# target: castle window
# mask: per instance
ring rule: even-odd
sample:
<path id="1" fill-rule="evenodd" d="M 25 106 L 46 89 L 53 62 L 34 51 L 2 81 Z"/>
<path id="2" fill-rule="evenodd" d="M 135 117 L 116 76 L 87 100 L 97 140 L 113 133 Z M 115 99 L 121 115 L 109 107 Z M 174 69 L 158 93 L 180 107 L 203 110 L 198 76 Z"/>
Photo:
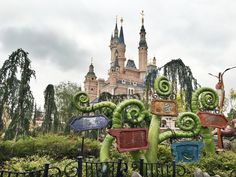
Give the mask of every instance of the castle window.
<path id="1" fill-rule="evenodd" d="M 137 82 L 133 82 L 133 85 L 136 86 L 137 86 Z"/>
<path id="2" fill-rule="evenodd" d="M 91 92 L 92 91 L 95 89 L 91 88 Z"/>
<path id="3" fill-rule="evenodd" d="M 167 121 L 166 120 L 162 120 L 161 123 L 161 127 L 167 127 Z"/>
<path id="4" fill-rule="evenodd" d="M 134 93 L 134 88 L 128 88 L 128 95 L 133 95 Z"/>
<path id="5" fill-rule="evenodd" d="M 93 76 L 91 79 L 94 80 Z"/>
<path id="6" fill-rule="evenodd" d="M 122 80 L 122 84 L 125 84 L 127 82 L 124 80 Z"/>

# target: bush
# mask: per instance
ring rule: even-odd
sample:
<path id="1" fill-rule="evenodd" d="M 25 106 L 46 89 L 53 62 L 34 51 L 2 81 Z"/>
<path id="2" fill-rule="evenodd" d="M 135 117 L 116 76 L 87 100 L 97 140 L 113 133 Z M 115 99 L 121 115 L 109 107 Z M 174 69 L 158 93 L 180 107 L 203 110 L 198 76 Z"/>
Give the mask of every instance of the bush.
<path id="1" fill-rule="evenodd" d="M 31 137 L 27 138 L 21 139 L 15 142 L 16 141 L 1 141 L 0 144 L 0 161 L 3 162 L 10 159 L 11 158 L 16 157 L 20 157 L 18 158 L 36 155 L 43 156 L 49 156 L 54 159 L 73 158 L 75 158 L 78 154 L 78 148 L 81 148 L 81 143 L 82 141 L 80 137 L 67 136 L 51 135 L 45 135 L 34 138 Z M 85 139 L 84 144 L 84 156 L 90 156 L 88 155 L 98 156 L 99 152 L 100 146 L 99 142 L 89 139 Z"/>
<path id="2" fill-rule="evenodd" d="M 32 156 L 23 158 L 19 158 L 15 157 L 10 159 L 10 160 L 5 162 L 3 168 L 3 169 L 13 171 L 29 171 L 34 170 L 43 169 L 45 164 L 47 163 L 51 163 L 54 161 L 48 156 L 44 156 L 40 157 L 37 155 Z"/>
<path id="3" fill-rule="evenodd" d="M 236 140 L 235 140 L 233 141 L 232 142 L 232 146 L 231 144 L 232 148 L 232 151 L 236 153 Z"/>
<path id="4" fill-rule="evenodd" d="M 222 177 L 229 177 L 232 170 L 236 170 L 236 155 L 234 152 L 230 151 L 224 151 L 226 152 L 221 152 L 221 153 L 210 156 L 203 156 L 199 162 L 197 163 L 190 164 L 182 163 L 180 164 L 182 165 L 191 172 L 192 175 L 193 173 L 196 168 L 200 168 L 201 170 L 206 172 L 210 174 L 209 175 L 213 176 L 215 175 L 219 175 Z"/>

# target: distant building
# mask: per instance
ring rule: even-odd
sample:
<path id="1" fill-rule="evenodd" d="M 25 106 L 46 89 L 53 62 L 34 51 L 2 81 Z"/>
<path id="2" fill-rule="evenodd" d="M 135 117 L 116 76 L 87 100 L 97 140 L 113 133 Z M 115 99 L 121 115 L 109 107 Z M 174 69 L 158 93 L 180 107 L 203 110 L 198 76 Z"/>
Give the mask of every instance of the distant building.
<path id="1" fill-rule="evenodd" d="M 140 38 L 138 46 L 139 62 L 138 68 L 133 60 L 129 59 L 126 62 L 126 46 L 124 36 L 123 27 L 122 25 L 123 19 L 121 19 L 121 25 L 120 30 L 118 30 L 117 21 L 115 25 L 114 34 L 111 35 L 110 45 L 111 57 L 110 68 L 108 74 L 108 80 L 102 79 L 98 79 L 94 71 L 94 67 L 92 63 L 89 67 L 89 72 L 85 75 L 84 88 L 89 95 L 91 101 L 95 100 L 102 92 L 108 92 L 113 95 L 122 94 L 133 94 L 137 93 L 143 96 L 145 87 L 144 80 L 147 72 L 157 68 L 156 63 L 156 58 L 154 57 L 152 62 L 148 65 L 148 46 L 146 40 L 146 31 L 144 25 L 144 19 L 142 16 L 142 23 L 141 28 L 139 34 Z"/>

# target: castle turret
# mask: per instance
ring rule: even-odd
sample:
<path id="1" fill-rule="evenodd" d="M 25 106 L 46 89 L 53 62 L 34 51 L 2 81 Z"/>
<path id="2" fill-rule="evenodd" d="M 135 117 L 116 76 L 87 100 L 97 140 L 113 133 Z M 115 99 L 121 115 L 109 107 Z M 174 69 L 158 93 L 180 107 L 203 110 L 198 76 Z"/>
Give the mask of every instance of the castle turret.
<path id="1" fill-rule="evenodd" d="M 108 79 L 110 83 L 110 87 L 109 91 L 111 94 L 115 94 L 115 88 L 117 87 L 117 83 L 119 76 L 120 72 L 120 68 L 118 60 L 119 59 L 118 56 L 118 50 L 116 50 L 115 53 L 115 57 L 116 57 L 114 62 L 112 63 L 109 73 L 109 77 Z"/>
<path id="2" fill-rule="evenodd" d="M 92 63 L 92 61 L 89 67 L 89 72 L 86 74 L 84 84 L 85 92 L 87 92 L 90 97 L 90 101 L 92 101 L 97 98 L 97 94 L 98 84 L 97 78 L 94 71 L 94 67 Z"/>
<path id="3" fill-rule="evenodd" d="M 141 29 L 139 35 L 140 33 L 140 38 L 139 45 L 138 50 L 139 48 L 139 63 L 140 79 L 142 79 L 143 80 L 145 76 L 147 65 L 147 60 L 148 50 L 147 50 L 148 48 L 146 40 L 146 32 L 144 26 L 144 15 L 143 10 L 141 14 L 142 16 L 142 24 Z"/>
<path id="4" fill-rule="evenodd" d="M 115 52 L 117 49 L 117 45 L 119 44 L 119 40 L 118 33 L 119 33 L 117 25 L 117 18 L 116 21 L 114 32 L 114 35 L 111 36 L 110 44 L 109 48 L 110 46 L 111 54 L 111 65 L 115 60 Z"/>
<path id="5" fill-rule="evenodd" d="M 152 60 L 149 64 L 148 62 L 147 69 L 147 73 L 149 73 L 156 70 L 157 68 L 156 62 L 156 58 L 154 56 Z"/>
<path id="6" fill-rule="evenodd" d="M 125 62 L 126 60 L 125 55 L 126 47 L 124 39 L 123 26 L 122 27 L 123 19 L 122 17 L 121 20 L 121 25 L 119 39 L 119 44 L 117 45 L 118 55 L 118 60 L 120 68 L 120 72 L 123 73 L 124 73 L 125 67 Z"/>

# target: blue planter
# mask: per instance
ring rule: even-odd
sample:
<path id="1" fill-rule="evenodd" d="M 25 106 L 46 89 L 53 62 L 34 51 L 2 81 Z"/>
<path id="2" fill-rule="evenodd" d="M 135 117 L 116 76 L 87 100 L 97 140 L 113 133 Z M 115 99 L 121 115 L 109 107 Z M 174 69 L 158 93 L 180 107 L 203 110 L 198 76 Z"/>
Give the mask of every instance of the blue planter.
<path id="1" fill-rule="evenodd" d="M 171 148 L 176 161 L 177 162 L 185 162 L 190 163 L 199 161 L 201 154 L 203 146 L 203 143 L 199 141 L 185 141 L 183 142 L 178 142 L 171 145 Z"/>

